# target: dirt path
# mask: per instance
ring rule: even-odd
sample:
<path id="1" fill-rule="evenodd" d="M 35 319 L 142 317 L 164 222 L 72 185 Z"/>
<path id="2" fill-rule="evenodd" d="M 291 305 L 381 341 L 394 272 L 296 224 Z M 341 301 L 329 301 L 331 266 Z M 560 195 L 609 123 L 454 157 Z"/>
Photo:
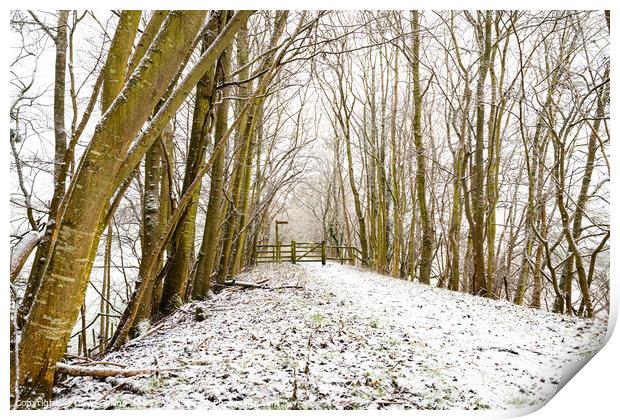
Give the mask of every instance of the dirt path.
<path id="1" fill-rule="evenodd" d="M 280 265 L 261 266 L 242 276 L 244 281 L 254 282 L 267 279 L 270 286 L 298 286 L 302 288 L 226 290 L 207 302 L 187 304 L 165 321 L 155 333 L 132 341 L 106 360 L 134 367 L 155 367 L 176 369 L 147 377 L 103 380 L 80 378 L 70 379 L 57 388 L 53 407 L 127 408 L 133 407 L 228 408 L 520 408 L 545 401 L 556 391 L 565 363 L 586 357 L 599 347 L 605 333 L 605 325 L 576 319 L 563 318 L 549 313 L 406 282 L 335 264 Z M 197 323 L 194 314 L 198 306 L 204 309 L 207 319 Z"/>

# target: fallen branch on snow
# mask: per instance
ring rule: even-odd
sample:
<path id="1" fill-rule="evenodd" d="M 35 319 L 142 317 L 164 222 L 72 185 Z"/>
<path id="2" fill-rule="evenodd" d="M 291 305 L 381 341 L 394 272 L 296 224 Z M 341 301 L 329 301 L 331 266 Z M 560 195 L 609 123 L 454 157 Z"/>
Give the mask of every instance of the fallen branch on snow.
<path id="1" fill-rule="evenodd" d="M 263 281 L 255 283 L 240 282 L 220 283 L 216 283 L 215 286 L 228 287 L 254 288 L 257 288 L 271 290 L 291 288 L 302 289 L 304 286 L 296 285 L 270 286 L 265 285 L 266 281 Z"/>
<path id="2" fill-rule="evenodd" d="M 173 369 L 155 369 L 151 368 L 141 369 L 129 369 L 109 368 L 75 365 L 71 365 L 63 363 L 56 363 L 56 373 L 65 374 L 71 376 L 85 376 L 101 378 L 110 377 L 130 377 L 145 374 L 151 374 L 163 371 L 175 370 Z"/>
<path id="3" fill-rule="evenodd" d="M 217 283 L 216 282 L 215 286 L 230 287 L 234 287 L 255 288 L 263 288 L 262 284 L 236 281 L 237 282 Z"/>

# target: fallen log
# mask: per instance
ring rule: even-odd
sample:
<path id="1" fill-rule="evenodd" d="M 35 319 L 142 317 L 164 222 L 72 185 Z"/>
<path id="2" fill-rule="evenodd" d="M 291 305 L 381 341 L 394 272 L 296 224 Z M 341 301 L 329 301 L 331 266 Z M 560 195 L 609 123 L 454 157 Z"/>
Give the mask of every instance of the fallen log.
<path id="1" fill-rule="evenodd" d="M 256 283 L 243 282 L 239 281 L 234 281 L 236 282 L 217 283 L 213 286 L 230 287 L 234 287 L 253 288 L 261 288 L 265 287 L 262 284 Z"/>
<path id="2" fill-rule="evenodd" d="M 261 283 L 234 282 L 226 283 L 217 283 L 213 286 L 228 287 L 254 288 L 259 288 L 269 290 L 283 289 L 292 288 L 301 289 L 304 287 L 300 285 L 292 285 L 274 286 L 270 286 L 266 285 L 266 280 Z"/>
<path id="3" fill-rule="evenodd" d="M 139 369 L 129 369 L 111 368 L 77 365 L 73 365 L 62 363 L 56 363 L 56 372 L 62 374 L 73 376 L 84 376 L 100 378 L 111 377 L 131 377 L 144 374 L 152 374 L 154 373 L 173 369 L 155 369 L 151 368 Z"/>

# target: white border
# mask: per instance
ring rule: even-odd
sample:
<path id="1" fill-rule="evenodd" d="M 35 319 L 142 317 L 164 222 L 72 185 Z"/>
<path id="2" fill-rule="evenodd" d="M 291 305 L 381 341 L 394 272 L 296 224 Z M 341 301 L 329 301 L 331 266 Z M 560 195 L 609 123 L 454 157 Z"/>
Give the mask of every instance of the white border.
<path id="1" fill-rule="evenodd" d="M 7 19 L 10 8 L 37 9 L 67 8 L 71 9 L 102 8 L 119 9 L 129 6 L 138 9 L 166 9 L 170 7 L 192 9 L 203 7 L 237 9 L 402 9 L 506 9 L 611 9 L 613 36 L 620 22 L 617 15 L 620 11 L 617 1 L 569 0 L 536 1 L 524 0 L 518 2 L 478 1 L 465 2 L 437 0 L 431 2 L 411 1 L 374 1 L 362 0 L 337 2 L 321 0 L 305 1 L 263 1 L 229 0 L 225 2 L 203 2 L 183 0 L 167 1 L 156 0 L 146 1 L 127 1 L 107 0 L 105 4 L 72 0 L 56 1 L 25 0 L 18 2 L 3 2 Z M 529 415 L 531 419 L 559 418 L 563 420 L 596 418 L 607 419 L 618 413 L 617 394 L 620 366 L 620 340 L 616 333 L 598 354 L 545 406 Z M 207 413 L 198 410 L 181 413 L 185 417 L 233 418 L 247 417 L 276 419 L 293 416 L 331 418 L 337 417 L 360 418 L 371 416 L 406 418 L 417 416 L 428 418 L 504 418 L 527 414 L 529 411 L 483 411 L 479 412 L 457 411 L 418 411 L 375 412 L 367 411 L 345 412 L 325 411 L 321 412 L 233 411 L 211 411 Z M 42 412 L 23 411 L 17 412 L 9 411 L 9 394 L 6 386 L 9 382 L 8 327 L 9 321 L 8 312 L 9 298 L 7 293 L 4 298 L 4 308 L 0 310 L 0 328 L 5 341 L 3 348 L 2 369 L 5 375 L 5 397 L 3 407 L 11 416 L 29 418 L 45 415 L 46 419 L 83 417 L 84 413 L 79 411 L 61 412 L 48 411 Z M 8 182 L 0 182 L 0 186 L 5 202 L 0 207 L 0 218 L 5 221 L 0 230 L 0 236 L 5 238 L 0 248 L 1 262 L 8 272 L 9 262 L 9 215 Z M 104 417 L 160 418 L 167 417 L 172 413 L 160 410 L 144 411 L 90 411 L 87 416 Z M 612 309 L 608 338 L 616 323 L 618 304 L 618 266 L 613 257 L 615 249 L 612 245 L 611 272 L 611 295 Z M 618 46 L 611 36 L 611 115 L 616 116 L 619 91 L 615 82 L 618 73 L 616 66 Z M 9 106 L 7 43 L 0 59 L 4 62 L 5 82 L 0 85 L 0 92 Z M 611 211 L 618 208 L 616 183 L 611 179 Z M 611 141 L 612 172 L 616 166 L 619 149 L 616 141 Z M 0 154 L 7 179 L 9 175 L 9 156 L 7 144 L 5 152 Z M 8 112 L 4 112 L 3 131 L 6 135 L 9 123 Z M 6 19 L 3 29 L 4 39 L 8 39 L 9 27 Z M 616 231 L 613 220 L 610 244 L 614 242 Z M 615 134 L 617 126 L 613 117 L 610 123 L 611 129 Z"/>

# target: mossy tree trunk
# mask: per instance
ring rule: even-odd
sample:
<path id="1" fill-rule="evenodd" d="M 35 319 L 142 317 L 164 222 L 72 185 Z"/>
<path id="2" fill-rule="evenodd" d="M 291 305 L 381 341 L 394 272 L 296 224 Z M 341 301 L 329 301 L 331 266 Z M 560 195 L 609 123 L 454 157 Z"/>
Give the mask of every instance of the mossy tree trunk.
<path id="1" fill-rule="evenodd" d="M 484 184 L 485 180 L 484 154 L 485 144 L 484 128 L 485 124 L 485 83 L 489 69 L 490 55 L 492 46 L 491 42 L 492 12 L 486 11 L 478 28 L 480 43 L 482 50 L 480 61 L 476 91 L 476 121 L 474 158 L 472 190 L 473 218 L 474 223 L 472 233 L 474 266 L 473 293 L 477 295 L 488 296 L 491 292 L 488 287 L 486 279 L 485 256 L 485 237 L 484 239 L 486 205 Z"/>
<path id="2" fill-rule="evenodd" d="M 237 129 L 234 141 L 234 148 L 232 162 L 233 166 L 228 194 L 230 201 L 226 207 L 226 215 L 223 227 L 222 247 L 217 276 L 220 281 L 225 281 L 228 276 L 233 255 L 233 250 L 241 205 L 241 192 L 243 176 L 243 171 L 249 150 L 253 117 L 251 112 L 244 112 L 242 104 L 238 104 L 237 114 L 243 113 L 240 124 Z M 249 43 L 247 26 L 243 26 L 238 33 L 236 42 L 237 50 L 237 67 L 241 69 L 238 76 L 242 80 L 248 80 L 250 75 L 249 69 L 246 65 L 249 60 L 248 55 Z M 252 82 L 245 82 L 238 87 L 238 97 L 247 98 L 252 90 Z"/>
<path id="3" fill-rule="evenodd" d="M 75 322 L 88 285 L 87 274 L 92 266 L 92 248 L 98 240 L 98 228 L 108 201 L 116 189 L 115 176 L 121 167 L 122 159 L 117 158 L 127 153 L 132 141 L 144 124 L 179 68 L 181 62 L 204 20 L 204 12 L 190 12 L 176 11 L 169 14 L 148 54 L 138 67 L 96 127 L 92 138 L 72 181 L 72 187 L 66 198 L 66 208 L 55 234 L 55 242 L 27 322 L 22 332 L 19 349 L 19 362 L 16 375 L 21 399 L 50 399 L 56 364 L 64 354 L 72 328 Z M 113 50 L 108 54 L 112 61 L 120 54 L 130 55 L 125 51 Z"/>
<path id="4" fill-rule="evenodd" d="M 54 40 L 56 49 L 55 61 L 53 114 L 54 128 L 54 191 L 50 205 L 46 230 L 38 245 L 24 295 L 17 314 L 16 325 L 22 327 L 26 316 L 31 309 L 35 296 L 40 284 L 47 256 L 50 249 L 52 238 L 52 232 L 57 222 L 57 214 L 59 205 L 65 193 L 66 157 L 65 99 L 67 48 L 67 23 L 69 11 L 64 10 L 59 11 L 58 26 Z"/>
<path id="5" fill-rule="evenodd" d="M 163 172 L 162 166 L 165 166 L 163 155 L 163 138 L 160 141 L 153 145 L 147 152 L 145 156 L 144 171 L 144 196 L 142 210 L 141 243 L 142 256 L 140 261 L 147 261 L 150 252 L 157 240 L 157 234 L 162 225 L 166 222 L 165 210 L 162 208 L 164 193 L 162 174 Z M 137 321 L 149 321 L 154 317 L 153 292 L 154 288 L 151 287 L 146 291 L 145 296 L 140 305 Z M 161 268 L 163 263 L 163 259 L 161 258 L 157 265 Z"/>
<path id="6" fill-rule="evenodd" d="M 392 183 L 393 217 L 393 244 L 391 266 L 390 274 L 395 277 L 400 277 L 401 273 L 401 260 L 403 237 L 401 186 L 400 155 L 399 143 L 397 140 L 397 127 L 398 95 L 398 72 L 399 58 L 397 49 L 395 55 L 394 62 L 394 78 L 390 130 L 391 171 Z"/>
<path id="7" fill-rule="evenodd" d="M 226 147 L 220 143 L 228 127 L 229 102 L 227 98 L 231 89 L 225 86 L 221 91 L 222 99 L 216 106 L 214 134 L 213 138 L 214 147 L 217 147 L 210 173 L 211 182 L 210 186 L 203 237 L 197 263 L 192 292 L 193 298 L 204 298 L 208 293 L 210 286 L 210 281 L 213 271 L 216 253 L 221 232 L 218 228 L 222 218 L 221 213 L 223 198 Z M 225 50 L 219 58 L 216 73 L 216 80 L 218 84 L 223 83 L 229 71 L 231 54 L 229 50 Z"/>
<path id="8" fill-rule="evenodd" d="M 412 70 L 414 111 L 413 124 L 414 140 L 417 164 L 416 171 L 416 189 L 418 205 L 422 230 L 422 245 L 420 258 L 419 281 L 424 284 L 430 284 L 430 280 L 433 254 L 433 239 L 432 224 L 427 210 L 426 193 L 426 161 L 424 144 L 423 143 L 421 122 L 422 112 L 422 93 L 420 79 L 420 36 L 419 11 L 412 11 L 413 32 L 412 37 Z"/>
<path id="9" fill-rule="evenodd" d="M 171 257 L 163 286 L 160 309 L 163 313 L 167 313 L 186 298 L 185 292 L 188 286 L 192 264 L 192 259 L 194 248 L 196 218 L 199 194 L 198 189 L 184 212 L 171 239 Z M 183 195 L 196 178 L 196 174 L 204 164 L 207 144 L 212 127 L 212 114 L 215 90 L 215 67 L 211 66 L 199 81 L 196 89 L 188 153 L 185 164 L 185 170 L 182 189 Z M 213 42 L 217 34 L 222 30 L 226 23 L 227 11 L 217 11 L 213 13 L 218 17 L 209 19 L 210 26 L 205 32 L 202 42 L 202 52 L 204 53 Z"/>

